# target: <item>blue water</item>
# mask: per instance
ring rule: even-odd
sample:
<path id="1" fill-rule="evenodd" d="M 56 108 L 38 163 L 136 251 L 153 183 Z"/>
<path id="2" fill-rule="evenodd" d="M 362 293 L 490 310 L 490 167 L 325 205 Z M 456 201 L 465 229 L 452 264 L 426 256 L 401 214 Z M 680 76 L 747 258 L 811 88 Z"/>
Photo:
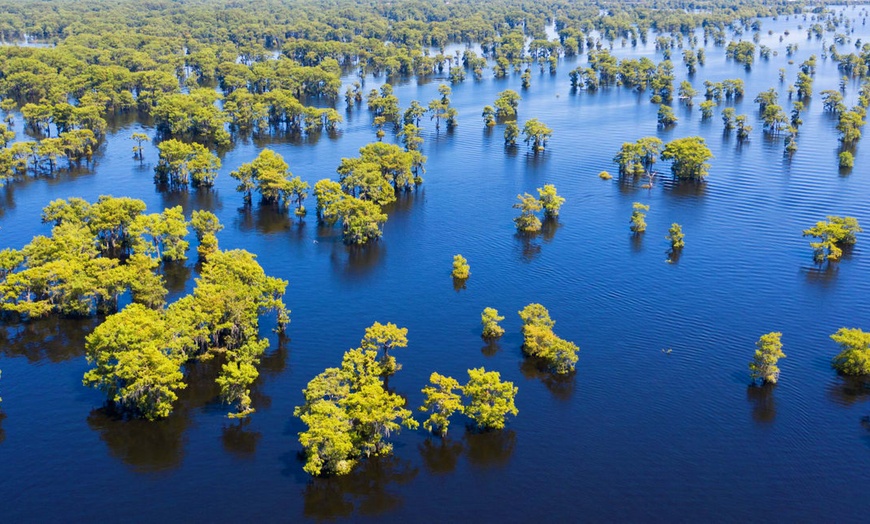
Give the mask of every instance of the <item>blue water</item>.
<path id="1" fill-rule="evenodd" d="M 870 329 L 870 262 L 862 235 L 851 254 L 830 270 L 818 270 L 801 231 L 828 215 L 849 215 L 870 226 L 870 172 L 865 143 L 858 144 L 851 172 L 838 170 L 836 119 L 823 112 L 819 91 L 838 88 L 840 75 L 833 61 L 819 58 L 812 101 L 804 113 L 795 155 L 783 156 L 784 139 L 763 137 L 754 95 L 775 86 L 788 113 L 786 89 L 809 54 L 821 55 L 822 44 L 796 28 L 809 20 L 764 20 L 761 42 L 780 54 L 747 70 L 724 57 L 724 49 L 706 45 L 707 62 L 690 81 L 703 93 L 703 80 L 744 79 L 747 95 L 732 106 L 756 129 L 746 144 L 723 134 L 719 106 L 713 119 L 702 123 L 698 107 L 674 107 L 680 122 L 668 130 L 659 129 L 649 95 L 618 88 L 572 94 L 567 73 L 587 58 L 563 59 L 555 76 L 534 69 L 531 88 L 523 91 L 519 76 L 454 84 L 452 98 L 461 125 L 451 134 L 424 122 L 425 184 L 391 207 L 381 242 L 362 253 L 343 246 L 338 232 L 257 206 L 246 212 L 229 173 L 268 146 L 285 157 L 293 173 L 312 183 L 335 175 L 337 165 L 376 137 L 368 111 L 349 112 L 338 137 L 241 139 L 222 157 L 223 167 L 212 192 L 160 193 L 152 181 L 157 147 L 148 144 L 142 164 L 132 159 L 130 133 L 155 131 L 136 119 L 115 123 L 91 170 L 11 184 L 0 190 L 0 246 L 18 248 L 51 228 L 38 222 L 42 208 L 53 199 L 77 196 L 93 201 L 101 194 L 142 198 L 152 212 L 168 206 L 212 210 L 227 227 L 219 236 L 221 248 L 243 248 L 255 253 L 268 274 L 289 280 L 290 341 L 273 341 L 254 392 L 255 415 L 243 426 L 226 418 L 209 369 L 194 369 L 172 417 L 157 423 L 115 421 L 102 414 L 102 394 L 82 386 L 83 340 L 94 322 L 52 319 L 8 327 L 0 337 L 2 413 L 0 424 L 0 512 L 6 522 L 63 520 L 212 521 L 346 517 L 396 520 L 713 521 L 731 520 L 860 521 L 870 508 L 865 477 L 870 461 L 870 431 L 861 425 L 870 388 L 838 377 L 829 364 L 838 347 L 827 337 L 842 326 Z M 341 359 L 374 320 L 409 327 L 410 346 L 395 353 L 403 368 L 388 384 L 416 409 L 432 370 L 464 380 L 466 368 L 485 366 L 517 384 L 519 414 L 500 434 L 467 433 L 460 416 L 445 442 L 407 429 L 396 438 L 393 458 L 367 462 L 349 478 L 312 481 L 302 470 L 296 434 L 304 428 L 291 414 L 308 379 Z M 651 135 L 664 139 L 702 135 L 714 154 L 707 183 L 674 185 L 663 162 L 652 189 L 597 178 L 601 169 L 616 173 L 612 158 L 623 142 Z M 563 381 L 541 373 L 522 359 L 519 310 L 531 301 L 543 303 L 556 321 L 556 333 L 582 347 L 576 375 Z M 539 118 L 555 131 L 543 155 L 503 148 L 502 126 L 486 131 L 479 112 L 506 88 L 522 93 L 518 119 Z M 516 195 L 552 183 L 567 200 L 557 227 L 531 240 L 517 236 L 512 221 Z M 748 365 L 760 334 L 781 330 L 785 354 L 780 383 L 772 388 L 749 388 Z M 402 106 L 437 98 L 438 78 L 424 83 L 412 79 L 394 84 Z M 480 311 L 489 305 L 503 312 L 507 334 L 493 347 L 480 340 Z M 682 223 L 687 245 L 677 263 L 668 263 L 666 232 L 672 222 Z M 459 252 L 469 260 L 472 274 L 465 290 L 455 291 L 450 276 L 452 257 Z M 634 201 L 650 204 L 645 235 L 633 238 L 627 222 Z M 192 289 L 193 259 L 170 279 L 172 298 Z M 614 55 L 662 59 L 650 44 L 613 48 Z M 674 51 L 676 86 L 686 77 L 678 49 Z M 859 82 L 849 81 L 846 104 L 855 105 Z M 785 45 L 800 44 L 792 64 L 786 64 Z M 851 39 L 870 37 L 860 20 Z M 384 79 L 367 77 L 364 90 L 378 87 Z M 787 68 L 786 84 L 777 81 L 779 67 Z M 274 326 L 264 319 L 264 336 Z"/>

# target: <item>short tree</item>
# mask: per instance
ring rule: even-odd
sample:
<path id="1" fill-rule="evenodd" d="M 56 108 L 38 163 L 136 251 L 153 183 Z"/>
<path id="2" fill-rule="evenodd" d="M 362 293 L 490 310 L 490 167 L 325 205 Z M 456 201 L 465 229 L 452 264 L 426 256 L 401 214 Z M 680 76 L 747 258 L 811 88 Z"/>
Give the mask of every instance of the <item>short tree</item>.
<path id="1" fill-rule="evenodd" d="M 839 372 L 846 375 L 870 375 L 870 333 L 854 328 L 842 328 L 830 337 L 841 347 L 841 352 L 835 356 L 832 362 L 832 366 Z"/>
<path id="2" fill-rule="evenodd" d="M 487 339 L 492 339 L 501 337 L 505 331 L 498 323 L 504 319 L 504 316 L 500 316 L 497 310 L 493 308 L 488 307 L 483 310 L 481 317 L 481 322 L 483 326 L 482 332 L 482 336 Z"/>
<path id="3" fill-rule="evenodd" d="M 502 429 L 505 425 L 505 420 L 508 415 L 518 415 L 518 410 L 514 401 L 518 389 L 512 382 L 501 381 L 499 373 L 494 371 L 487 372 L 483 367 L 468 370 L 469 380 L 462 388 L 463 395 L 469 399 L 463 411 L 468 416 L 483 430 Z"/>
<path id="4" fill-rule="evenodd" d="M 775 384 L 779 378 L 780 371 L 776 364 L 780 358 L 785 358 L 786 354 L 782 351 L 781 332 L 772 332 L 761 336 L 756 343 L 756 349 L 753 361 L 749 363 L 750 375 L 753 382 L 759 381 L 763 384 L 766 383 Z"/>
<path id="5" fill-rule="evenodd" d="M 547 184 L 542 188 L 538 188 L 539 200 L 543 207 L 545 218 L 553 218 L 558 216 L 560 208 L 565 203 L 565 198 L 558 195 L 555 186 L 551 184 Z"/>
<path id="6" fill-rule="evenodd" d="M 673 250 L 677 250 L 684 247 L 684 235 L 681 228 L 680 224 L 676 223 L 672 223 L 666 238 L 670 243 Z"/>
<path id="7" fill-rule="evenodd" d="M 710 165 L 705 163 L 713 157 L 712 153 L 705 143 L 703 138 L 695 136 L 676 139 L 666 145 L 660 158 L 667 160 L 672 160 L 672 172 L 675 177 L 682 179 L 703 180 Z"/>
<path id="8" fill-rule="evenodd" d="M 645 216 L 646 216 L 645 211 L 649 211 L 649 205 L 645 205 L 634 201 L 632 214 L 630 220 L 630 228 L 633 233 L 640 233 L 645 231 L 646 227 Z"/>
<path id="9" fill-rule="evenodd" d="M 659 125 L 666 127 L 670 126 L 676 123 L 678 119 L 675 115 L 672 108 L 662 103 L 659 108 L 657 115 L 657 120 Z"/>
<path id="10" fill-rule="evenodd" d="M 462 390 L 460 384 L 451 377 L 441 375 L 433 372 L 429 379 L 430 384 L 422 389 L 425 399 L 420 411 L 431 413 L 428 419 L 423 422 L 423 427 L 430 432 L 446 436 L 449 426 L 450 418 L 455 412 L 463 409 L 461 396 L 456 391 Z"/>
<path id="11" fill-rule="evenodd" d="M 520 133 L 519 128 L 515 121 L 508 121 L 505 127 L 504 136 L 505 145 L 511 147 L 516 146 L 516 141 Z"/>
<path id="12" fill-rule="evenodd" d="M 538 120 L 533 118 L 527 121 L 523 128 L 524 140 L 527 144 L 531 143 L 532 149 L 537 152 L 545 149 L 548 140 L 552 135 L 552 130 L 544 124 Z"/>
<path id="13" fill-rule="evenodd" d="M 814 260 L 818 265 L 826 261 L 838 261 L 842 255 L 842 248 L 849 245 L 853 245 L 857 242 L 856 234 L 863 231 L 859 225 L 857 219 L 850 217 L 828 216 L 826 221 L 819 221 L 813 227 L 803 231 L 803 236 L 817 238 L 818 242 L 810 242 L 813 252 Z"/>
<path id="14" fill-rule="evenodd" d="M 461 280 L 467 279 L 470 275 L 470 267 L 465 258 L 460 254 L 456 254 L 453 259 L 453 265 L 452 274 L 453 278 Z"/>
<path id="15" fill-rule="evenodd" d="M 535 213 L 542 210 L 543 206 L 540 200 L 529 194 L 526 193 L 517 197 L 519 202 L 515 203 L 513 207 L 521 210 L 520 216 L 513 219 L 518 230 L 524 232 L 536 232 L 540 230 L 542 225 L 540 220 Z"/>

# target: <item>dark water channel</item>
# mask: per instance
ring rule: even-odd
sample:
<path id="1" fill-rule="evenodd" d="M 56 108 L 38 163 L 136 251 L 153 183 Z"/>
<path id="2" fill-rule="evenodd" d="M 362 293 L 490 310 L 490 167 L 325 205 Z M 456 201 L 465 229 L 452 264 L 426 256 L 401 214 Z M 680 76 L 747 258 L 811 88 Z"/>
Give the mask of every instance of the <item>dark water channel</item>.
<path id="1" fill-rule="evenodd" d="M 293 312 L 288 341 L 273 341 L 254 392 L 256 412 L 247 424 L 228 420 L 213 383 L 214 369 L 195 367 L 172 417 L 159 423 L 115 421 L 102 412 L 102 394 L 82 386 L 84 339 L 95 323 L 54 318 L 6 327 L 0 333 L 2 414 L 0 429 L 0 519 L 7 522 L 72 520 L 191 521 L 298 520 L 341 517 L 399 520 L 498 521 L 728 520 L 863 521 L 870 509 L 870 432 L 860 421 L 870 410 L 870 385 L 837 377 L 829 363 L 837 348 L 828 336 L 842 326 L 870 329 L 870 238 L 862 236 L 849 256 L 831 270 L 817 270 L 802 230 L 828 215 L 851 215 L 870 227 L 870 160 L 866 138 L 857 146 L 854 170 L 839 172 L 836 119 L 823 112 L 819 91 L 837 88 L 840 76 L 833 61 L 819 58 L 812 101 L 804 114 L 795 155 L 783 156 L 783 139 L 763 137 L 754 95 L 775 86 L 788 113 L 786 89 L 809 54 L 821 55 L 821 40 L 808 40 L 795 19 L 763 22 L 761 42 L 780 54 L 747 70 L 707 44 L 707 62 L 691 80 L 700 92 L 704 80 L 744 79 L 747 95 L 733 106 L 756 128 L 747 144 L 723 134 L 720 116 L 702 123 L 698 108 L 675 107 L 678 125 L 659 130 L 650 97 L 620 88 L 572 95 L 567 73 L 586 58 L 560 61 L 558 75 L 534 71 L 531 89 L 521 90 L 520 78 L 469 80 L 452 88 L 460 124 L 451 134 L 425 123 L 426 184 L 390 208 L 382 242 L 364 251 L 348 251 L 335 232 L 256 205 L 247 213 L 228 173 L 269 146 L 285 157 L 294 173 L 311 182 L 333 176 L 339 161 L 375 138 L 370 113 L 352 111 L 336 137 L 241 139 L 225 154 L 214 192 L 161 193 L 151 180 L 157 149 L 149 144 L 143 164 L 131 159 L 131 132 L 155 130 L 137 121 L 116 122 L 92 169 L 11 184 L 0 190 L 0 246 L 18 248 L 51 228 L 39 223 L 40 211 L 51 199 L 75 196 L 94 201 L 101 194 L 142 198 L 151 212 L 173 205 L 214 211 L 227 228 L 219 235 L 222 248 L 244 248 L 257 254 L 267 273 L 290 280 L 286 302 Z M 432 370 L 464 380 L 466 368 L 484 366 L 517 383 L 519 415 L 500 434 L 473 434 L 458 419 L 446 440 L 429 439 L 423 430 L 398 435 L 393 458 L 366 462 L 348 478 L 312 481 L 303 472 L 296 435 L 303 427 L 291 414 L 308 379 L 339 360 L 374 320 L 409 327 L 410 346 L 396 354 L 404 369 L 389 382 L 415 409 Z M 599 170 L 617 171 L 611 160 L 623 141 L 703 135 L 715 155 L 706 184 L 675 185 L 663 174 L 650 189 L 597 178 Z M 576 375 L 563 381 L 541 373 L 522 360 L 519 309 L 531 302 L 543 303 L 556 321 L 556 333 L 582 347 Z M 520 121 L 537 117 L 555 130 L 545 154 L 504 150 L 501 127 L 485 131 L 479 112 L 507 87 L 521 92 Z M 558 224 L 535 238 L 520 238 L 512 225 L 514 198 L 551 182 L 567 200 Z M 748 363 L 759 335 L 781 330 L 785 350 L 780 385 L 748 389 Z M 480 311 L 488 305 L 504 313 L 507 335 L 493 346 L 479 337 Z M 402 106 L 437 98 L 437 79 L 424 84 L 412 79 L 394 88 Z M 687 245 L 677 263 L 667 263 L 667 229 L 673 221 L 682 224 Z M 633 240 L 627 224 L 633 201 L 650 204 L 645 236 Z M 456 252 L 468 258 L 472 273 L 465 290 L 454 291 L 449 271 Z M 190 289 L 196 273 L 192 261 L 168 275 L 173 298 Z M 652 36 L 647 46 L 613 48 L 618 57 L 646 55 L 659 62 Z M 859 83 L 848 82 L 847 105 L 854 105 Z M 793 64 L 787 64 L 785 46 L 799 43 Z M 674 50 L 678 86 L 686 71 Z M 870 37 L 860 18 L 853 39 Z M 788 72 L 785 85 L 776 79 L 781 66 Z M 366 91 L 384 80 L 366 78 Z"/>

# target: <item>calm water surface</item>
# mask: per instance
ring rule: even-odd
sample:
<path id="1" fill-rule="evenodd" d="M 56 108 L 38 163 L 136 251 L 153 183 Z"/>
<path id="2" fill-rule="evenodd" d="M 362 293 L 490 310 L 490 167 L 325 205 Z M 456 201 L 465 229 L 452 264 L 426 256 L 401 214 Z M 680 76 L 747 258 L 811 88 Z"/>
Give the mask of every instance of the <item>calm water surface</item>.
<path id="1" fill-rule="evenodd" d="M 131 521 L 297 520 L 332 518 L 408 520 L 732 520 L 861 521 L 869 509 L 870 433 L 860 418 L 869 413 L 867 384 L 839 379 L 829 364 L 837 349 L 828 336 L 842 326 L 870 329 L 870 261 L 863 236 L 851 254 L 829 271 L 817 271 L 801 230 L 830 214 L 854 216 L 870 226 L 870 160 L 865 139 L 857 148 L 853 171 L 838 171 L 836 119 L 823 113 L 818 92 L 838 87 L 836 63 L 821 58 L 794 157 L 783 156 L 783 138 L 765 138 L 753 97 L 774 86 L 786 111 L 791 109 L 785 93 L 801 62 L 823 45 L 796 28 L 803 20 L 764 20 L 762 42 L 780 54 L 748 71 L 724 58 L 724 49 L 707 45 L 707 62 L 690 81 L 702 92 L 704 80 L 745 79 L 747 96 L 733 105 L 756 129 L 743 145 L 723 133 L 720 117 L 702 123 L 698 109 L 675 108 L 680 123 L 667 131 L 656 127 L 657 106 L 627 88 L 573 94 L 566 73 L 587 58 L 563 60 L 556 76 L 534 72 L 531 89 L 521 90 L 519 75 L 452 86 L 461 126 L 449 134 L 425 122 L 426 184 L 391 207 L 381 243 L 364 251 L 348 251 L 337 232 L 256 206 L 246 212 L 229 173 L 268 146 L 284 156 L 294 173 L 311 183 L 334 174 L 339 161 L 375 139 L 370 113 L 350 112 L 338 137 L 241 139 L 224 157 L 214 192 L 161 193 L 153 186 L 154 145 L 147 146 L 144 164 L 131 159 L 130 133 L 155 129 L 137 121 L 118 122 L 90 170 L 12 184 L 0 190 L 0 245 L 18 248 L 51 229 L 39 222 L 41 209 L 54 198 L 124 195 L 144 199 L 152 212 L 173 205 L 214 211 L 227 227 L 219 236 L 222 248 L 245 248 L 257 254 L 267 273 L 290 280 L 286 302 L 293 312 L 288 340 L 273 340 L 254 393 L 255 416 L 241 425 L 226 418 L 209 367 L 194 367 L 173 416 L 159 423 L 115 421 L 102 413 L 103 395 L 82 386 L 83 341 L 96 322 L 52 319 L 5 327 L 0 336 L 2 419 L 0 426 L 0 513 L 6 522 L 113 519 Z M 467 433 L 460 417 L 444 442 L 410 430 L 396 437 L 393 458 L 366 462 L 348 478 L 312 481 L 302 470 L 296 434 L 304 428 L 291 414 L 308 379 L 339 360 L 374 320 L 408 326 L 410 345 L 396 355 L 405 368 L 389 384 L 415 407 L 432 370 L 464 380 L 466 368 L 485 366 L 519 385 L 519 414 L 501 434 Z M 623 142 L 650 135 L 668 139 L 703 135 L 715 155 L 707 184 L 677 186 L 663 174 L 650 190 L 597 178 Z M 576 375 L 562 380 L 538 372 L 522 359 L 519 310 L 532 301 L 549 307 L 558 334 L 582 347 Z M 480 111 L 508 87 L 521 92 L 520 120 L 537 117 L 555 130 L 545 154 L 504 150 L 501 127 L 484 131 Z M 516 195 L 549 184 L 567 198 L 559 223 L 535 238 L 517 237 L 512 221 Z M 782 383 L 773 388 L 748 388 L 748 365 L 758 336 L 769 331 L 783 331 Z M 505 314 L 506 337 L 488 347 L 480 338 L 480 311 L 489 305 Z M 436 98 L 439 80 L 398 83 L 394 89 L 403 106 Z M 665 234 L 672 221 L 682 223 L 687 245 L 677 263 L 667 263 Z M 173 299 L 191 289 L 195 269 L 192 261 L 167 273 Z M 647 234 L 633 239 L 627 222 L 634 201 L 650 204 Z M 470 260 L 472 275 L 465 290 L 455 291 L 449 273 L 456 252 Z M 652 36 L 647 46 L 613 48 L 618 57 L 647 56 L 659 62 Z M 785 45 L 799 43 L 792 65 L 786 64 Z M 855 104 L 858 82 L 849 82 L 847 104 Z M 686 71 L 674 50 L 678 86 Z M 853 39 L 870 37 L 859 21 Z M 787 69 L 786 85 L 776 79 L 780 66 Z M 368 77 L 366 91 L 384 81 Z"/>

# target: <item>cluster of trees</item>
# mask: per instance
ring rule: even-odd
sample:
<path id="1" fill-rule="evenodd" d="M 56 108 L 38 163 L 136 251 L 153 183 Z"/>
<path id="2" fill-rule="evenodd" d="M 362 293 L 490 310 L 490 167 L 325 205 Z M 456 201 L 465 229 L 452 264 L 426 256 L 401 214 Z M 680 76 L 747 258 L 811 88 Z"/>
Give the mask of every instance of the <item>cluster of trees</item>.
<path id="1" fill-rule="evenodd" d="M 244 417 L 254 412 L 250 396 L 250 387 L 259 375 L 257 367 L 270 342 L 259 336 L 259 316 L 268 311 L 277 311 L 279 327 L 282 331 L 289 317 L 282 301 L 287 281 L 267 276 L 253 255 L 243 250 L 217 251 L 210 254 L 192 293 L 167 306 L 151 307 L 135 303 L 108 317 L 86 339 L 86 357 L 92 368 L 84 374 L 83 383 L 105 392 L 109 403 L 122 413 L 153 420 L 169 416 L 179 390 L 184 388 L 184 367 L 186 363 L 219 358 L 222 365 L 216 380 L 223 401 L 236 407 L 230 417 Z"/>
<path id="2" fill-rule="evenodd" d="M 706 177 L 709 166 L 706 162 L 713 157 L 712 153 L 706 145 L 704 139 L 700 137 L 687 137 L 673 140 L 665 145 L 656 137 L 644 137 L 633 143 L 629 142 L 624 143 L 613 160 L 619 167 L 620 175 L 640 176 L 645 175 L 651 179 L 654 174 L 652 169 L 658 158 L 672 161 L 671 169 L 674 176 L 679 179 L 696 180 L 702 180 Z"/>
<path id="3" fill-rule="evenodd" d="M 174 139 L 162 141 L 158 146 L 159 152 L 159 160 L 154 170 L 156 183 L 166 185 L 174 189 L 182 189 L 191 184 L 196 187 L 212 187 L 220 169 L 221 165 L 220 159 L 204 146 L 198 143 L 187 143 Z M 140 153 L 142 145 L 138 146 Z"/>
<path id="4" fill-rule="evenodd" d="M 293 411 L 308 428 L 298 435 L 306 456 L 305 471 L 314 476 L 347 475 L 362 458 L 390 454 L 393 446 L 387 439 L 403 427 L 414 429 L 420 426 L 407 408 L 405 398 L 386 389 L 385 379 L 400 369 L 388 350 L 407 346 L 407 330 L 390 323 L 384 325 L 377 322 L 368 328 L 358 348 L 348 350 L 343 357 L 340 367 L 328 368 L 311 380 L 303 391 L 305 402 Z M 468 369 L 469 380 L 463 387 L 453 378 L 433 373 L 427 386 L 422 391 L 426 398 L 420 410 L 431 414 L 422 425 L 429 431 L 442 435 L 447 433 L 451 416 L 458 411 L 472 419 L 481 430 L 500 429 L 504 427 L 506 416 L 519 413 L 513 401 L 518 389 L 510 382 L 502 382 L 498 373 L 478 369 Z"/>
<path id="5" fill-rule="evenodd" d="M 82 161 L 89 162 L 100 141 L 90 129 L 72 129 L 61 133 L 55 137 L 46 137 L 36 141 L 21 141 L 13 142 L 16 134 L 5 124 L 0 124 L 0 185 L 29 174 L 36 176 L 44 173 L 51 174 L 58 168 L 60 159 L 65 159 L 70 167 L 74 164 L 80 165 Z"/>
<path id="6" fill-rule="evenodd" d="M 543 187 L 537 189 L 539 195 L 537 198 L 527 193 L 517 196 L 518 202 L 512 206 L 520 211 L 520 215 L 513 220 L 519 232 L 534 233 L 541 230 L 542 224 L 541 219 L 536 215 L 543 210 L 544 219 L 554 219 L 558 217 L 561 206 L 565 203 L 565 198 L 558 195 L 555 186 L 551 184 L 548 184 Z"/>
<path id="7" fill-rule="evenodd" d="M 55 313 L 71 316 L 90 316 L 98 313 L 111 313 L 117 309 L 119 297 L 129 291 L 133 301 L 150 307 L 162 304 L 166 293 L 160 276 L 153 273 L 161 261 L 183 259 L 188 243 L 183 240 L 189 230 L 179 207 L 157 214 L 146 215 L 144 202 L 134 199 L 103 196 L 94 205 L 78 198 L 52 201 L 43 211 L 43 221 L 54 225 L 50 236 L 37 236 L 21 250 L 4 249 L 0 254 L 0 310 L 30 318 Z"/>
<path id="8" fill-rule="evenodd" d="M 575 344 L 559 337 L 552 331 L 555 323 L 550 317 L 546 308 L 540 304 L 530 304 L 518 313 L 523 322 L 522 331 L 524 339 L 523 346 L 523 352 L 527 355 L 535 358 L 546 365 L 548 369 L 558 374 L 564 374 L 574 371 L 578 357 L 579 347 Z"/>
<path id="9" fill-rule="evenodd" d="M 857 233 L 862 232 L 857 220 L 853 217 L 828 216 L 826 221 L 819 221 L 812 227 L 803 231 L 803 236 L 816 238 L 817 242 L 810 242 L 813 252 L 814 261 L 818 264 L 838 261 L 843 253 L 843 249 L 854 245 L 857 241 Z"/>
<path id="10" fill-rule="evenodd" d="M 245 205 L 250 205 L 252 200 L 252 193 L 255 189 L 260 195 L 263 201 L 270 204 L 281 205 L 286 209 L 295 204 L 296 208 L 295 214 L 300 217 L 304 217 L 306 212 L 303 202 L 308 197 L 309 184 L 297 176 L 293 176 L 282 156 L 267 148 L 261 151 L 253 161 L 244 164 L 229 174 L 238 182 L 237 191 L 243 193 Z"/>
<path id="11" fill-rule="evenodd" d="M 382 234 L 381 227 L 388 217 L 382 210 L 382 206 L 394 202 L 400 193 L 422 184 L 423 180 L 420 174 L 426 159 L 418 149 L 421 137 L 405 135 L 406 146 L 404 150 L 397 145 L 380 142 L 371 143 L 361 148 L 359 157 L 343 158 L 338 169 L 339 181 L 324 179 L 314 184 L 314 193 L 317 199 L 317 214 L 319 219 L 328 225 L 341 222 L 345 243 L 360 245 L 379 238 Z"/>

